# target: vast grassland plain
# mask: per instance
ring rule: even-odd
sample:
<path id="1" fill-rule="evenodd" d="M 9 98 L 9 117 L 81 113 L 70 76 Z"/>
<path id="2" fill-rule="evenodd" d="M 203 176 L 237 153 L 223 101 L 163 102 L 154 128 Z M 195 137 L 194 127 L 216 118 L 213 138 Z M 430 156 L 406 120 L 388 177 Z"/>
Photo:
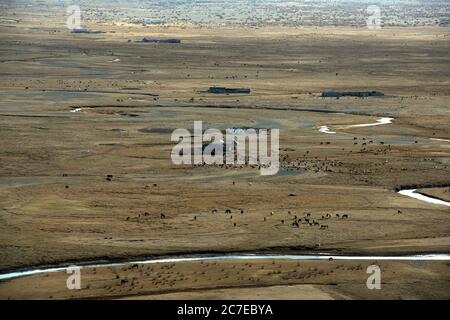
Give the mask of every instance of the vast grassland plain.
<path id="1" fill-rule="evenodd" d="M 449 203 L 450 173 L 450 27 L 437 26 L 386 26 L 380 30 L 346 26 L 209 25 L 184 24 L 144 25 L 123 21 L 89 19 L 83 26 L 103 33 L 73 34 L 67 28 L 65 11 L 39 11 L 4 4 L 0 33 L 0 273 L 36 267 L 139 259 L 161 256 L 240 253 L 292 253 L 364 255 L 408 255 L 450 252 L 450 207 L 418 200 L 398 193 L 399 189 L 416 189 L 423 194 Z M 449 261 L 292 261 L 274 259 L 267 261 L 212 261 L 83 268 L 82 290 L 66 290 L 66 272 L 48 273 L 0 281 L 0 298 L 145 298 L 150 299 L 197 298 L 276 298 L 294 299 L 409 298 L 450 299 Z M 178 127 L 192 130 L 194 121 L 203 121 L 204 128 L 280 128 L 280 170 L 276 176 L 262 176 L 256 166 L 175 166 L 171 160 L 171 132 Z M 366 289 L 366 267 L 378 263 L 383 273 L 383 290 Z M 383 97 L 323 98 L 321 92 L 326 91 L 383 91 Z M 210 86 L 251 87 L 251 94 L 216 95 L 205 92 Z M 181 38 L 181 44 L 141 43 L 142 37 Z M 297 228 L 292 221 L 309 215 L 318 225 L 301 222 Z M 393 118 L 386 123 L 367 127 L 381 118 Z"/>

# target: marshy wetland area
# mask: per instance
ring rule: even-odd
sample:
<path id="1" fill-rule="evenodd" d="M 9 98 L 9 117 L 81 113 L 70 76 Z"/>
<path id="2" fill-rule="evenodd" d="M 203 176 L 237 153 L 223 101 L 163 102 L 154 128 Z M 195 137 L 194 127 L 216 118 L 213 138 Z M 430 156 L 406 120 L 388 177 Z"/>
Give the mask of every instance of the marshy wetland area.
<path id="1" fill-rule="evenodd" d="M 1 3 L 0 35 L 0 299 L 207 299 L 450 299 L 450 27 L 434 25 L 388 26 L 376 31 L 361 26 L 219 25 L 212 26 L 181 23 L 147 25 L 93 16 L 82 25 L 99 33 L 74 33 L 67 29 L 65 8 L 34 10 L 24 2 Z M 203 121 L 203 128 L 233 128 L 280 129 L 280 171 L 274 176 L 261 176 L 258 166 L 174 165 L 171 160 L 171 133 L 178 128 L 193 130 L 194 121 Z M 59 270 L 12 277 L 12 272 L 70 266 L 81 265 L 81 290 L 66 289 L 67 272 Z M 369 290 L 366 285 L 369 265 L 380 266 L 382 290 Z M 209 93 L 208 87 L 251 88 L 251 93 Z M 325 92 L 379 92 L 383 95 L 324 97 Z M 440 259 L 376 259 L 380 257 L 422 256 L 432 254 L 448 257 Z M 141 42 L 146 37 L 182 40 L 178 43 Z M 222 258 L 235 254 L 256 255 L 245 259 Z M 310 255 L 317 258 L 291 259 L 283 255 Z M 370 259 L 338 259 L 342 256 L 374 256 Z M 168 259 L 153 263 L 138 263 L 153 259 Z M 332 259 L 317 259 L 322 255 L 333 255 Z"/>

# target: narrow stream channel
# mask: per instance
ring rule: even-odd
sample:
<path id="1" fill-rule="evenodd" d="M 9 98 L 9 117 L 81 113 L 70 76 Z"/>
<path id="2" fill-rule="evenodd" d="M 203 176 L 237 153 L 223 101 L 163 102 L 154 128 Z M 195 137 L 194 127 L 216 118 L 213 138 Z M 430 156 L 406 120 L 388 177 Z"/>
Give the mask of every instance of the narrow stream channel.
<path id="1" fill-rule="evenodd" d="M 450 202 L 446 202 L 446 201 L 427 196 L 423 194 L 417 192 L 416 193 L 417 189 L 412 189 L 408 190 L 402 190 L 398 192 L 399 194 L 413 198 L 418 200 L 423 201 L 430 203 L 447 206 L 450 207 Z"/>
<path id="2" fill-rule="evenodd" d="M 313 260 L 341 260 L 364 261 L 378 261 L 382 260 L 389 261 L 450 261 L 450 254 L 432 254 L 416 255 L 394 256 L 362 256 L 340 255 L 295 255 L 243 254 L 229 255 L 226 254 L 222 255 L 203 255 L 185 256 L 165 258 L 159 258 L 137 261 L 135 260 L 115 263 L 103 262 L 88 264 L 79 263 L 78 267 L 85 268 L 120 267 L 135 264 L 149 264 L 172 263 L 179 263 L 203 261 L 244 260 L 294 260 L 298 261 Z M 65 272 L 70 265 L 57 267 L 39 268 L 2 274 L 0 276 L 0 280 L 5 280 L 32 275 L 59 272 Z"/>

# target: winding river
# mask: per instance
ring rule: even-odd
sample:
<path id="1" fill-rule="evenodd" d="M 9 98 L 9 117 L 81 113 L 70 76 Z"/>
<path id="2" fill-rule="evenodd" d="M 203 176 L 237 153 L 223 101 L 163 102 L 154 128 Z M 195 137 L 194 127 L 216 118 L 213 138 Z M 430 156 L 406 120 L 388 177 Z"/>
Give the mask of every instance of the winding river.
<path id="1" fill-rule="evenodd" d="M 404 261 L 450 261 L 450 254 L 430 254 L 416 255 L 394 256 L 367 256 L 345 255 L 331 255 L 327 254 L 309 255 L 304 255 L 260 254 L 225 254 L 221 255 L 203 255 L 183 256 L 163 258 L 155 258 L 139 261 L 133 260 L 118 262 L 103 261 L 94 263 L 79 263 L 79 267 L 88 268 L 115 267 L 126 266 L 132 264 L 148 264 L 171 263 L 177 263 L 203 261 L 238 260 L 295 260 L 299 261 L 312 260 L 340 260 L 363 261 L 373 260 Z M 0 280 L 6 280 L 33 275 L 58 272 L 65 272 L 70 265 L 64 266 L 37 268 L 31 268 L 27 270 L 0 274 Z M 402 190 L 398 192 L 399 194 L 430 203 L 447 206 L 450 207 L 450 203 L 442 200 L 426 196 L 416 192 L 416 189 L 411 189 L 407 190 Z"/>
<path id="2" fill-rule="evenodd" d="M 416 193 L 417 189 L 411 189 L 407 190 L 402 190 L 398 192 L 399 194 L 423 201 L 430 203 L 447 206 L 450 207 L 450 202 L 446 202 L 446 201 L 431 197 L 425 195 L 417 192 Z"/>
<path id="3" fill-rule="evenodd" d="M 378 119 L 376 123 L 359 124 L 355 125 L 351 125 L 348 127 L 366 127 L 382 125 L 387 124 L 391 124 L 394 119 L 392 118 L 387 117 L 383 117 L 379 119 Z"/>
<path id="4" fill-rule="evenodd" d="M 387 117 L 383 117 L 378 119 L 377 119 L 375 123 L 369 123 L 352 125 L 344 126 L 347 128 L 368 127 L 382 125 L 390 124 L 393 122 L 394 118 Z M 332 134 L 336 134 L 336 132 L 335 131 L 331 131 L 329 127 L 325 125 L 324 126 L 320 126 L 319 131 L 319 132 L 323 133 Z"/>
<path id="5" fill-rule="evenodd" d="M 450 261 L 450 254 L 436 254 L 416 255 L 394 256 L 362 256 L 340 255 L 329 255 L 325 254 L 317 255 L 304 255 L 260 254 L 225 254 L 221 255 L 204 255 L 184 256 L 164 258 L 157 258 L 139 261 L 133 260 L 114 263 L 104 262 L 100 262 L 89 264 L 78 264 L 82 268 L 90 268 L 121 267 L 133 264 L 149 264 L 172 263 L 179 263 L 205 261 L 216 261 L 231 260 L 235 261 L 250 260 L 294 260 L 298 261 L 313 260 L 335 260 L 368 261 L 445 261 Z M 40 274 L 60 272 L 66 272 L 67 268 L 74 265 L 31 269 L 22 271 L 0 274 L 0 280 L 4 280 Z"/>
<path id="6" fill-rule="evenodd" d="M 450 142 L 450 139 L 436 138 L 430 138 L 430 140 L 437 141 L 446 142 Z"/>
<path id="7" fill-rule="evenodd" d="M 322 126 L 319 128 L 319 132 L 323 133 L 332 134 L 336 134 L 336 132 L 330 130 L 328 126 Z"/>
<path id="8" fill-rule="evenodd" d="M 106 261 L 89 264 L 85 263 L 79 263 L 80 267 L 87 268 L 114 267 L 126 266 L 132 264 L 142 264 L 175 263 L 202 261 L 239 260 L 271 260 L 275 259 L 288 260 L 348 260 L 357 261 L 378 260 L 401 261 L 450 261 L 450 254 L 433 254 L 417 255 L 395 256 L 364 256 L 342 255 L 330 255 L 326 254 L 314 255 L 297 255 L 239 254 L 234 255 L 230 254 L 222 255 L 206 255 L 184 256 L 165 258 L 156 258 L 138 261 L 134 260 L 113 263 Z M 59 272 L 64 272 L 70 266 L 57 266 L 59 267 L 38 268 L 34 268 L 23 271 L 12 272 L 3 274 L 0 274 L 0 280 L 4 280 L 40 274 Z M 417 199 L 418 200 L 440 205 L 450 206 L 449 202 L 426 196 L 416 192 L 416 189 L 402 190 L 398 192 L 399 194 Z"/>

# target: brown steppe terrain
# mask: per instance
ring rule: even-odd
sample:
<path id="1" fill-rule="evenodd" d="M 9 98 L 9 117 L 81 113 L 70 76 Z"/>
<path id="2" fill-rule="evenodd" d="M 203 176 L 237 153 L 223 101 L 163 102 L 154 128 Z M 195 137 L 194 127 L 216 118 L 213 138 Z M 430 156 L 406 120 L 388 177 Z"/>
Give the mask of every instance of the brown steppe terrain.
<path id="1" fill-rule="evenodd" d="M 2 273 L 31 267 L 107 259 L 126 259 L 172 254 L 215 252 L 300 252 L 356 254 L 397 254 L 448 253 L 450 249 L 450 208 L 398 195 L 395 190 L 404 185 L 445 186 L 424 191 L 448 201 L 450 178 L 450 116 L 449 101 L 450 51 L 449 28 L 387 28 L 377 31 L 355 28 L 267 28 L 253 29 L 145 28 L 134 25 L 91 24 L 89 28 L 108 32 L 100 34 L 72 34 L 61 24 L 31 15 L 14 28 L 1 28 L 0 101 L 0 267 Z M 64 291 L 66 274 L 39 275 L 0 282 L 0 298 L 58 298 L 142 296 L 156 298 L 252 297 L 256 293 L 266 298 L 268 286 L 276 286 L 280 296 L 330 298 L 447 298 L 450 291 L 448 263 L 385 262 L 389 281 L 380 293 L 365 289 L 366 267 L 354 262 L 300 262 L 323 273 L 312 276 L 298 276 L 292 262 L 278 261 L 282 274 L 253 273 L 237 262 L 247 280 L 229 271 L 226 279 L 217 269 L 208 269 L 210 276 L 199 276 L 195 263 L 170 266 L 180 274 L 163 275 L 154 290 L 142 277 L 152 276 L 151 270 L 113 270 L 99 268 L 99 274 L 89 271 L 88 279 L 99 283 L 79 292 Z M 172 131 L 176 128 L 193 129 L 193 122 L 202 120 L 205 128 L 227 129 L 231 127 L 280 128 L 280 151 L 283 168 L 275 177 L 261 177 L 258 168 L 241 167 L 174 166 L 170 159 Z M 383 91 L 384 97 L 332 99 L 319 97 L 323 90 L 350 91 Z M 252 88 L 251 95 L 216 95 L 203 92 L 211 85 Z M 316 220 L 330 227 L 326 230 L 304 224 L 295 229 L 291 224 L 295 216 L 302 217 L 308 212 Z M 182 38 L 182 44 L 150 44 L 136 42 L 148 35 Z M 365 127 L 350 127 L 355 124 L 374 123 L 380 117 L 394 117 L 393 124 Z M 133 286 L 118 289 L 114 274 L 120 279 L 138 277 Z M 337 134 L 324 134 L 317 129 L 326 125 Z M 321 217 L 329 212 L 332 218 L 322 222 Z M 226 261 L 221 268 L 229 268 L 234 263 Z M 43 30 L 28 31 L 38 24 Z M 112 182 L 104 179 L 113 174 Z"/>
<path id="2" fill-rule="evenodd" d="M 449 265 L 448 261 L 431 262 L 417 261 L 408 262 L 374 261 L 355 262 L 351 261 L 308 261 L 272 260 L 266 261 L 255 260 L 239 261 L 211 261 L 180 263 L 166 263 L 145 265 L 139 264 L 130 264 L 126 266 L 82 269 L 81 290 L 68 290 L 66 286 L 67 274 L 62 272 L 18 278 L 13 281 L 5 281 L 1 286 L 0 299 L 166 299 L 259 299 L 263 300 L 284 299 L 306 300 L 313 299 L 433 299 L 450 299 L 448 287 L 450 279 L 448 272 Z M 369 290 L 366 285 L 368 276 L 366 272 L 367 266 L 377 264 L 381 270 L 381 290 Z"/>

